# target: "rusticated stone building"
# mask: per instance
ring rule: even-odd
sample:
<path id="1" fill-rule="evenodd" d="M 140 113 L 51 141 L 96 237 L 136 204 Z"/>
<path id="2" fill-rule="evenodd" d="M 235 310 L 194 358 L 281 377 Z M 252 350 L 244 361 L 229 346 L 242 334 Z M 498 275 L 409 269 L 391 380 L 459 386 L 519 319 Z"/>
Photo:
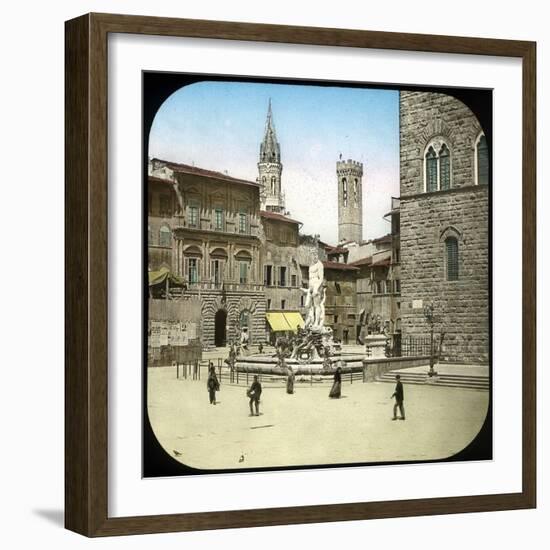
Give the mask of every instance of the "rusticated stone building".
<path id="1" fill-rule="evenodd" d="M 489 354 L 489 269 L 488 256 L 489 234 L 489 161 L 487 140 L 476 117 L 462 102 L 448 95 L 434 93 L 401 91 L 400 96 L 400 185 L 401 313 L 403 336 L 428 336 L 429 328 L 424 316 L 424 307 L 433 302 L 436 317 L 435 332 L 445 332 L 442 358 L 461 361 L 487 361 Z"/>
<path id="2" fill-rule="evenodd" d="M 260 255 L 259 185 L 255 182 L 233 178 L 225 174 L 182 164 L 152 159 L 149 168 L 149 270 L 156 270 L 170 262 L 171 271 L 185 280 L 185 296 L 199 298 L 202 305 L 202 337 L 204 346 L 220 346 L 238 335 L 240 329 L 247 327 L 252 343 L 265 340 L 265 300 Z M 159 244 L 155 242 L 158 233 Z"/>

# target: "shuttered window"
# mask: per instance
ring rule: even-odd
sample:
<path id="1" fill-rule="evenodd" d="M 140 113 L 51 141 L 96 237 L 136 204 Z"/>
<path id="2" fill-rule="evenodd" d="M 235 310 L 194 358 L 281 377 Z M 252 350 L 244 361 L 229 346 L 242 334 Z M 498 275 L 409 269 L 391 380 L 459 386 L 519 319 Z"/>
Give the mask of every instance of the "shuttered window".
<path id="1" fill-rule="evenodd" d="M 478 179 L 477 183 L 480 185 L 487 185 L 489 178 L 489 169 L 488 148 L 486 139 L 484 135 L 480 139 L 477 145 L 477 162 L 478 172 L 477 170 Z"/>
<path id="2" fill-rule="evenodd" d="M 248 223 L 247 214 L 244 212 L 240 212 L 239 215 L 239 233 L 247 233 L 248 229 Z"/>
<path id="3" fill-rule="evenodd" d="M 267 286 L 272 286 L 273 284 L 273 277 L 272 279 L 273 267 L 270 265 L 265 265 L 264 268 L 264 284 Z"/>
<path id="4" fill-rule="evenodd" d="M 219 208 L 216 208 L 215 211 L 214 222 L 214 226 L 215 230 L 223 230 L 223 209 Z"/>
<path id="5" fill-rule="evenodd" d="M 437 157 L 434 149 L 430 147 L 426 155 L 426 186 L 427 192 L 437 191 Z"/>
<path id="6" fill-rule="evenodd" d="M 171 245 L 171 233 L 170 229 L 166 226 L 162 226 L 160 229 L 159 234 L 159 242 L 160 246 L 166 247 L 170 247 Z"/>
<path id="7" fill-rule="evenodd" d="M 211 260 L 211 279 L 213 283 L 217 286 L 221 285 L 223 278 L 223 260 L 219 259 Z"/>
<path id="8" fill-rule="evenodd" d="M 287 268 L 285 267 L 280 267 L 279 270 L 279 286 L 283 287 L 287 286 Z"/>
<path id="9" fill-rule="evenodd" d="M 198 225 L 198 207 L 193 205 L 189 207 L 189 226 L 192 227 L 197 227 Z"/>
<path id="10" fill-rule="evenodd" d="M 248 275 L 249 263 L 247 262 L 242 261 L 240 262 L 239 263 L 239 280 L 240 284 L 246 284 L 248 280 Z"/>
<path id="11" fill-rule="evenodd" d="M 455 237 L 449 237 L 445 240 L 446 254 L 446 259 L 447 281 L 453 281 L 458 280 L 459 276 L 459 257 L 458 242 Z"/>
<path id="12" fill-rule="evenodd" d="M 188 282 L 191 284 L 196 284 L 199 280 L 199 276 L 200 260 L 197 258 L 186 258 L 185 261 L 186 265 L 185 267 L 187 275 Z"/>
<path id="13" fill-rule="evenodd" d="M 166 195 L 161 195 L 159 198 L 159 205 L 160 215 L 164 217 L 167 217 L 172 215 L 172 201 L 170 196 Z"/>

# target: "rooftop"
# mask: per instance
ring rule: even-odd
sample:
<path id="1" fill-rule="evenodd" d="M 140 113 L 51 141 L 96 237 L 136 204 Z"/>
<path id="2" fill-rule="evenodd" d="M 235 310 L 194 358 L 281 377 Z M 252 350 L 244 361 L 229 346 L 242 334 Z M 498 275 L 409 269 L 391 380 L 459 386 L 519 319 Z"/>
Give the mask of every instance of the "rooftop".
<path id="1" fill-rule="evenodd" d="M 324 247 L 328 255 L 329 254 L 338 254 L 345 253 L 349 252 L 349 249 L 340 246 L 336 246 L 326 245 L 325 243 Z"/>
<path id="2" fill-rule="evenodd" d="M 323 265 L 325 269 L 341 270 L 346 271 L 356 271 L 359 269 L 351 264 L 347 264 L 338 262 L 326 261 L 322 261 Z"/>
<path id="3" fill-rule="evenodd" d="M 391 234 L 387 234 L 383 236 L 382 237 L 376 238 L 371 241 L 374 243 L 383 243 L 392 242 L 392 236 Z"/>
<path id="4" fill-rule="evenodd" d="M 205 169 L 198 167 L 164 160 L 155 158 L 151 161 L 161 163 L 167 166 L 175 172 L 183 174 L 193 175 L 225 181 L 232 183 L 237 183 L 259 187 L 259 183 L 230 176 L 224 173 Z"/>
<path id="5" fill-rule="evenodd" d="M 269 211 L 260 210 L 260 216 L 267 219 L 271 219 L 295 224 L 302 224 L 302 222 L 295 220 L 285 216 L 285 215 Z"/>
<path id="6" fill-rule="evenodd" d="M 367 256 L 369 257 L 362 258 L 355 261 L 349 263 L 348 265 L 354 266 L 358 267 L 366 265 L 371 265 L 372 263 L 372 256 Z"/>

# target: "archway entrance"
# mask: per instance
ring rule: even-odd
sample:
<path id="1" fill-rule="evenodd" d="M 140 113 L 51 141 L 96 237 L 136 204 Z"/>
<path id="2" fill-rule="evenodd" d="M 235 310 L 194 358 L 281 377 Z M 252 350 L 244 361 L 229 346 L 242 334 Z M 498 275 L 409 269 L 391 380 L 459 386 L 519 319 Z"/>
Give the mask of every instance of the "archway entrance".
<path id="1" fill-rule="evenodd" d="M 227 311 L 221 309 L 216 312 L 215 317 L 215 336 L 214 338 L 216 347 L 221 347 L 225 346 L 227 341 L 226 333 Z"/>

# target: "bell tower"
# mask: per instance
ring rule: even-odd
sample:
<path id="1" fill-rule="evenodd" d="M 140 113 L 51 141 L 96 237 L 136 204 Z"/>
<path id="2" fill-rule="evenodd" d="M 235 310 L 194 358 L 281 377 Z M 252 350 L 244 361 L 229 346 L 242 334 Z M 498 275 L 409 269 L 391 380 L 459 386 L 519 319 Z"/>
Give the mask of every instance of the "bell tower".
<path id="1" fill-rule="evenodd" d="M 280 147 L 277 138 L 273 119 L 271 99 L 269 101 L 264 137 L 260 145 L 260 152 L 258 166 L 259 173 L 258 182 L 261 187 L 260 193 L 261 205 L 261 209 L 279 213 L 285 213 L 285 203 L 284 194 L 282 190 L 281 177 L 283 166 L 281 162 Z"/>
<path id="2" fill-rule="evenodd" d="M 336 162 L 336 167 L 338 187 L 338 219 L 339 229 L 338 234 L 339 242 L 348 241 L 361 242 L 363 233 L 362 220 L 362 187 L 363 163 L 349 159 L 345 161 L 341 160 Z"/>

